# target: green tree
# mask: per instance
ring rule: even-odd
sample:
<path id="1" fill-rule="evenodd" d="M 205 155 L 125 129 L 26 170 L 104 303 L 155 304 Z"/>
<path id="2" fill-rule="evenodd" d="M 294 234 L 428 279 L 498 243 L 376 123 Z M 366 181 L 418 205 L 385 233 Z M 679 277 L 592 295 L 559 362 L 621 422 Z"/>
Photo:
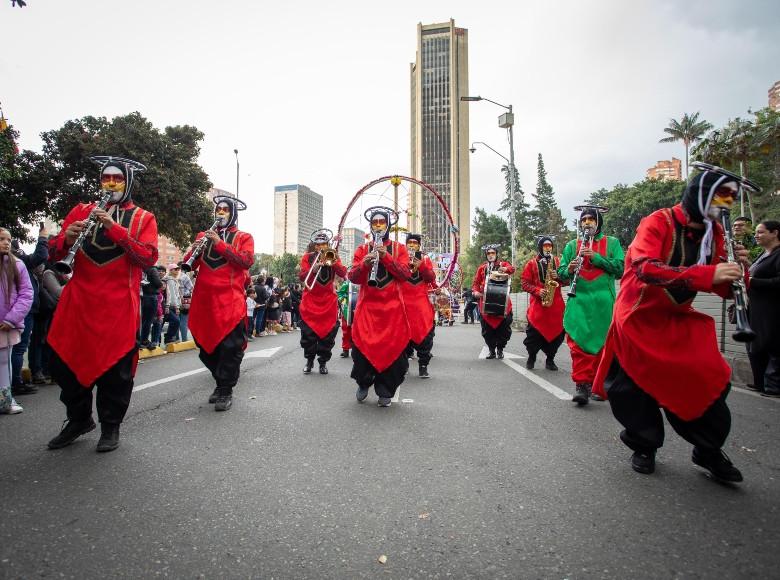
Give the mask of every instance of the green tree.
<path id="1" fill-rule="evenodd" d="M 517 255 L 527 255 L 533 236 L 530 226 L 529 206 L 525 199 L 525 195 L 520 184 L 519 173 L 515 166 L 514 171 L 515 197 L 514 195 L 515 204 L 514 221 L 510 226 L 514 225 L 515 233 L 515 242 Z M 504 211 L 511 215 L 511 198 L 510 194 L 511 186 L 508 164 L 501 167 L 506 181 L 505 191 L 505 195 L 498 209 Z"/>
<path id="2" fill-rule="evenodd" d="M 136 160 L 147 166 L 147 171 L 138 176 L 132 195 L 137 204 L 154 213 L 157 220 L 159 232 L 167 236 L 180 247 L 185 247 L 198 231 L 208 228 L 213 223 L 213 208 L 205 193 L 211 186 L 206 174 L 197 162 L 203 133 L 190 125 L 167 127 L 161 132 L 138 112 L 111 119 L 90 116 L 66 122 L 62 128 L 42 133 L 44 174 L 51 173 L 58 193 L 51 206 L 50 213 L 56 219 L 61 219 L 77 203 L 96 199 L 99 191 L 99 167 L 89 160 L 89 156 L 109 154 Z"/>
<path id="3" fill-rule="evenodd" d="M 552 235 L 559 248 L 569 236 L 569 231 L 561 211 L 555 199 L 554 191 L 547 179 L 547 175 L 542 156 L 539 152 L 537 167 L 537 185 L 534 197 L 536 202 L 535 207 L 530 213 L 531 237 L 531 247 L 535 250 L 534 237 L 539 235 L 546 234 Z"/>
<path id="4" fill-rule="evenodd" d="M 255 253 L 255 260 L 252 266 L 250 267 L 249 272 L 251 276 L 255 276 L 259 274 L 265 269 L 266 273 L 270 272 L 274 259 L 273 255 L 269 254 L 261 253 Z"/>
<path id="5" fill-rule="evenodd" d="M 713 127 L 708 121 L 698 119 L 700 113 L 697 112 L 692 115 L 684 114 L 681 120 L 671 119 L 669 125 L 664 130 L 669 136 L 661 139 L 659 143 L 666 143 L 680 141 L 684 142 L 685 150 L 685 157 L 686 179 L 689 173 L 689 150 L 691 145 L 700 139 L 708 131 Z"/>
<path id="6" fill-rule="evenodd" d="M 496 214 L 488 214 L 483 208 L 476 208 L 472 224 L 472 241 L 459 263 L 463 269 L 464 285 L 470 286 L 477 268 L 484 260 L 484 254 L 481 247 L 488 244 L 501 244 L 504 255 L 509 254 L 510 240 L 510 232 L 506 220 Z"/>
<path id="7" fill-rule="evenodd" d="M 285 253 L 280 256 L 274 258 L 269 269 L 269 275 L 279 278 L 285 284 L 296 283 L 298 280 L 298 276 L 300 261 L 300 257 L 289 253 Z"/>

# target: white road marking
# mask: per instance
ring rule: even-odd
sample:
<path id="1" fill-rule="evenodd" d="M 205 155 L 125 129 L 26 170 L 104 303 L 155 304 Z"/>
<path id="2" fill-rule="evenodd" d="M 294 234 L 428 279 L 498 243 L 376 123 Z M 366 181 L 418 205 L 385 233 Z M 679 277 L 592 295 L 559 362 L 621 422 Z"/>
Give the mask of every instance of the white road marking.
<path id="1" fill-rule="evenodd" d="M 144 390 L 153 387 L 203 372 L 209 370 L 204 367 L 174 375 L 139 385 L 138 385 L 133 388 L 133 392 Z M 244 358 L 270 358 L 283 347 L 275 347 L 245 353 Z"/>
<path id="2" fill-rule="evenodd" d="M 505 358 L 514 359 L 524 359 L 527 357 L 523 355 L 514 354 L 504 350 L 503 353 Z M 478 359 L 486 359 L 489 353 L 489 348 L 485 345 L 484 345 L 479 355 Z"/>
<path id="3" fill-rule="evenodd" d="M 401 400 L 402 403 L 413 403 L 414 401 L 415 400 L 411 399 L 406 398 Z"/>
<path id="4" fill-rule="evenodd" d="M 512 361 L 504 358 L 503 362 L 508 366 L 556 397 L 562 400 L 571 401 L 572 395 L 549 382 L 534 373 Z"/>

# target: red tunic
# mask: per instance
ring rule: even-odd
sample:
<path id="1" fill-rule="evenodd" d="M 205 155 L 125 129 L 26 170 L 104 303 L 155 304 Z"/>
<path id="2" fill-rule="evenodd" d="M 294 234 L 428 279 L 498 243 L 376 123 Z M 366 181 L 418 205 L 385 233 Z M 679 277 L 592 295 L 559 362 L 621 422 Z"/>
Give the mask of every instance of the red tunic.
<path id="1" fill-rule="evenodd" d="M 302 319 L 315 333 L 319 338 L 324 339 L 332 331 L 338 320 L 338 300 L 334 288 L 335 276 L 346 278 L 347 269 L 338 258 L 332 267 L 322 266 L 311 289 L 305 287 L 299 308 L 299 312 Z M 304 282 L 312 266 L 311 259 L 319 257 L 319 252 L 304 254 L 301 260 L 299 278 Z"/>
<path id="2" fill-rule="evenodd" d="M 143 271 L 157 261 L 157 224 L 153 214 L 127 202 L 120 209 L 116 224 L 107 229 L 97 226 L 75 255 L 72 279 L 65 285 L 48 334 L 49 344 L 75 375 L 81 385 L 89 389 L 95 381 L 135 347 L 140 323 L 140 283 Z M 86 219 L 96 204 L 79 204 L 65 217 L 60 234 L 50 241 L 51 256 L 55 261 L 64 258 L 70 248 L 66 241 L 65 232 L 72 222 Z"/>
<path id="3" fill-rule="evenodd" d="M 401 285 L 411 274 L 408 267 L 409 257 L 405 246 L 388 240 L 383 244 L 388 247 L 388 251 L 381 261 L 377 278 L 379 285 L 375 287 L 368 286 L 367 282 L 371 271 L 371 266 L 363 264 L 363 259 L 369 251 L 367 243 L 358 247 L 353 258 L 353 263 L 348 275 L 350 281 L 361 286 L 352 327 L 352 339 L 354 344 L 378 372 L 383 372 L 404 353 L 411 335 L 402 296 Z"/>
<path id="4" fill-rule="evenodd" d="M 486 271 L 489 263 L 485 262 L 480 265 L 474 277 L 472 286 L 472 290 L 481 294 L 479 304 L 480 314 L 484 321 L 495 329 L 502 323 L 505 317 L 486 314 L 484 312 L 484 298 Z M 506 270 L 506 273 L 510 274 L 510 278 L 509 282 L 511 283 L 511 275 L 515 273 L 515 268 L 507 262 L 496 262 L 495 269 L 503 266 Z M 507 316 L 512 313 L 512 303 L 510 298 L 508 298 Z"/>
<path id="5" fill-rule="evenodd" d="M 420 344 L 430 332 L 434 325 L 434 310 L 429 298 L 430 285 L 436 280 L 432 262 L 428 256 L 423 256 L 418 270 L 409 277 L 402 285 L 402 292 L 411 334 L 411 339 L 415 344 Z"/>
<path id="6" fill-rule="evenodd" d="M 603 382 L 615 355 L 628 376 L 663 407 L 687 422 L 697 418 L 721 395 L 730 380 L 731 370 L 719 351 L 714 319 L 692 308 L 695 291 L 713 292 L 725 298 L 731 295 L 730 283 L 712 285 L 716 264 L 725 259 L 724 238 L 720 224 L 713 224 L 713 252 L 709 265 L 669 266 L 677 239 L 672 213 L 679 224 L 687 225 L 688 220 L 679 204 L 675 208 L 659 210 L 642 220 L 626 256 L 625 269 L 603 355 L 594 384 L 594 392 L 604 396 Z"/>
<path id="7" fill-rule="evenodd" d="M 522 273 L 521 282 L 522 289 L 530 295 L 529 306 L 527 312 L 527 317 L 530 324 L 540 332 L 546 341 L 550 342 L 560 335 L 563 330 L 563 316 L 565 308 L 560 283 L 556 288 L 552 304 L 548 308 L 542 305 L 541 293 L 545 288 L 543 270 L 541 259 L 538 255 L 535 260 L 530 260 L 526 265 Z M 560 265 L 560 259 L 553 256 L 553 264 L 547 267 L 553 267 L 555 271 Z"/>
<path id="8" fill-rule="evenodd" d="M 207 243 L 207 248 L 194 262 L 193 267 L 198 273 L 192 296 L 188 325 L 198 345 L 208 353 L 212 353 L 220 342 L 246 317 L 246 288 L 247 271 L 254 262 L 254 243 L 251 235 L 232 226 L 225 233 L 225 241 L 221 240 L 215 244 Z M 200 232 L 196 238 L 196 242 L 204 236 L 204 232 Z M 184 256 L 184 262 L 188 259 L 191 252 Z"/>

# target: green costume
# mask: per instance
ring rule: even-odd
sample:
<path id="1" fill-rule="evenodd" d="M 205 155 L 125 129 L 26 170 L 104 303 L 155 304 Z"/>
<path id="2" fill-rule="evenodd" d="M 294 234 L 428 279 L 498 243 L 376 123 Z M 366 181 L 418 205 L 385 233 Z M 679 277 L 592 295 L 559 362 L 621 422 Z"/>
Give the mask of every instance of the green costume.
<path id="1" fill-rule="evenodd" d="M 607 332 L 612 320 L 612 313 L 616 295 L 615 280 L 622 276 L 624 264 L 624 252 L 616 238 L 599 233 L 594 237 L 593 246 L 594 254 L 592 259 L 585 258 L 576 284 L 576 296 L 568 298 L 563 321 L 564 329 L 583 351 L 590 354 L 597 354 L 605 343 Z M 568 270 L 568 264 L 577 257 L 579 241 L 575 239 L 568 242 L 563 251 L 558 276 L 567 284 L 572 276 Z"/>
<path id="2" fill-rule="evenodd" d="M 341 311 L 342 316 L 345 320 L 347 316 L 347 310 L 349 302 L 349 289 L 350 281 L 344 281 L 337 291 L 337 296 Z"/>

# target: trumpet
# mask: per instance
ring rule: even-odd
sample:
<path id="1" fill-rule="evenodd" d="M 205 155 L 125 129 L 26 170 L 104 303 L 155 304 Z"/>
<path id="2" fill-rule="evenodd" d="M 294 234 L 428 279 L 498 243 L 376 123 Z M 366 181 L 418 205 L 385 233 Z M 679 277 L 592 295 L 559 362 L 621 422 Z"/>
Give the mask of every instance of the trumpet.
<path id="1" fill-rule="evenodd" d="M 736 329 L 732 336 L 735 341 L 742 342 L 748 342 L 753 341 L 757 336 L 750 326 L 747 311 L 748 301 L 744 277 L 732 282 L 732 289 L 735 305 Z M 724 230 L 725 242 L 727 253 L 727 261 L 731 263 L 735 263 L 734 250 L 735 241 L 733 240 L 730 219 L 730 210 L 726 208 L 721 208 L 721 224 Z"/>
<path id="2" fill-rule="evenodd" d="M 589 228 L 588 228 L 583 231 L 583 237 L 577 257 L 578 264 L 572 276 L 569 292 L 567 293 L 569 297 L 576 297 L 576 288 L 577 282 L 584 260 L 582 254 L 587 243 L 588 249 L 592 249 L 593 241 L 593 237 Z"/>
<path id="3" fill-rule="evenodd" d="M 325 249 L 320 250 L 316 262 L 313 263 L 305 279 L 304 284 L 307 289 L 312 290 L 322 267 L 329 267 L 334 265 L 337 260 L 336 251 L 329 247 Z"/>
<path id="4" fill-rule="evenodd" d="M 195 262 L 200 255 L 204 252 L 209 241 L 209 239 L 204 235 L 193 249 L 188 260 L 180 265 L 182 271 L 187 272 L 191 271 Z M 221 219 L 216 219 L 208 231 L 216 231 Z"/>
<path id="5" fill-rule="evenodd" d="M 414 260 L 422 260 L 422 251 L 417 250 L 410 257 L 409 263 L 409 267 L 412 274 L 416 273 L 420 265 L 414 265 Z"/>
<path id="6" fill-rule="evenodd" d="M 91 233 L 97 222 L 94 213 L 96 209 L 105 210 L 110 202 L 113 192 L 105 190 L 103 190 L 103 195 L 99 201 L 90 213 L 86 221 L 85 226 L 71 247 L 68 253 L 64 258 L 53 265 L 54 270 L 63 275 L 71 274 L 73 268 L 73 263 L 76 254 L 83 244 L 87 237 Z"/>

